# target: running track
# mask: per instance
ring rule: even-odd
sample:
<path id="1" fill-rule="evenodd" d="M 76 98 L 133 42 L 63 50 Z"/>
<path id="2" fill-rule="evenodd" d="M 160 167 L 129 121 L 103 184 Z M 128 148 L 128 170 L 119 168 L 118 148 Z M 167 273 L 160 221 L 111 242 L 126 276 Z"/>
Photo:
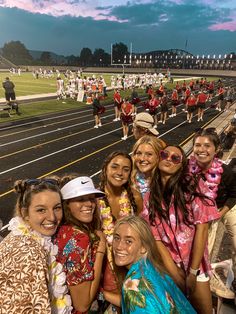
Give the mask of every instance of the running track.
<path id="1" fill-rule="evenodd" d="M 23 120 L 16 122 L 9 122 L 0 124 L 0 218 L 3 222 L 3 225 L 7 224 L 13 215 L 16 197 L 12 190 L 14 180 L 26 178 L 40 178 L 49 175 L 60 175 L 73 172 L 92 176 L 97 184 L 99 180 L 99 172 L 103 161 L 109 153 L 115 150 L 123 150 L 130 153 L 135 140 L 131 134 L 126 141 L 121 141 L 122 133 L 121 121 L 113 122 L 114 114 L 114 109 L 113 105 L 107 105 L 105 113 L 102 118 L 103 127 L 94 130 L 94 121 L 91 108 L 87 105 L 77 110 L 70 110 L 63 113 L 50 114 L 31 119 Z M 207 108 L 203 122 L 197 122 L 196 115 L 191 124 L 186 123 L 186 113 L 182 112 L 183 105 L 178 106 L 178 113 L 176 117 L 168 119 L 165 125 L 159 124 L 158 129 L 161 138 L 170 144 L 180 144 L 187 140 L 197 128 L 202 127 L 208 124 L 216 117 L 219 116 L 219 112 L 209 106 Z M 140 107 L 138 111 L 144 110 Z"/>

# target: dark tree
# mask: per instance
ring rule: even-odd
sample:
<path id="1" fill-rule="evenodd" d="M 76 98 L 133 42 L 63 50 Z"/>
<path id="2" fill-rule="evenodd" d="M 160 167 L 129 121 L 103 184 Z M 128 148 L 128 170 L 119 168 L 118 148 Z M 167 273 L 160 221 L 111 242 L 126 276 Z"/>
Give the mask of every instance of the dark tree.
<path id="1" fill-rule="evenodd" d="M 42 53 L 40 57 L 40 62 L 41 60 L 42 64 L 47 65 L 51 65 L 53 62 L 51 55 L 51 53 L 47 51 L 46 51 L 42 52 Z"/>
<path id="2" fill-rule="evenodd" d="M 96 66 L 106 66 L 110 64 L 110 55 L 103 50 L 104 49 L 99 48 L 97 49 L 95 49 L 93 56 L 93 65 Z"/>
<path id="3" fill-rule="evenodd" d="M 112 46 L 112 63 L 116 64 L 120 64 L 127 63 L 129 62 L 129 55 L 128 48 L 124 43 L 120 42 L 121 43 L 117 43 Z M 125 61 L 126 59 L 126 62 Z"/>
<path id="4" fill-rule="evenodd" d="M 92 65 L 92 62 L 93 56 L 92 52 L 90 48 L 84 48 L 81 50 L 80 57 L 80 62 L 81 66 L 88 66 Z"/>
<path id="5" fill-rule="evenodd" d="M 68 67 L 69 66 L 77 66 L 81 63 L 79 63 L 80 60 L 78 56 L 71 55 L 66 57 Z"/>
<path id="6" fill-rule="evenodd" d="M 2 49 L 3 57 L 18 65 L 24 65 L 31 64 L 33 59 L 29 52 L 24 45 L 24 44 L 19 41 L 12 41 L 8 43 L 5 43 Z"/>

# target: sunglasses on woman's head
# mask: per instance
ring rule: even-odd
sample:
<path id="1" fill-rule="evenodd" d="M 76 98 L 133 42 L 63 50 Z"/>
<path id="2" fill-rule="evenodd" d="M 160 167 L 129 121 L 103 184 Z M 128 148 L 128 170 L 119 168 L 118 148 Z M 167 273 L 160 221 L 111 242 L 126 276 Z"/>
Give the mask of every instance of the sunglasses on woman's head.
<path id="1" fill-rule="evenodd" d="M 58 181 L 55 179 L 29 179 L 25 181 L 25 184 L 29 186 L 34 185 L 39 185 L 45 183 L 51 185 L 58 186 Z"/>
<path id="2" fill-rule="evenodd" d="M 160 156 L 161 160 L 165 160 L 169 159 L 172 163 L 177 164 L 181 163 L 182 161 L 182 156 L 174 153 L 172 155 L 169 151 L 165 150 L 161 150 L 160 152 Z"/>

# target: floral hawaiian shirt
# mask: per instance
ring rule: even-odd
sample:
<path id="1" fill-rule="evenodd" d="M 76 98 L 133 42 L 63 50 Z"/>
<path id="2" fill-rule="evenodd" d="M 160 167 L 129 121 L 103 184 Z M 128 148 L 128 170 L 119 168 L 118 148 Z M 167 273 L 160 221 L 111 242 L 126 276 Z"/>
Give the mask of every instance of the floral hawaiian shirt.
<path id="1" fill-rule="evenodd" d="M 153 225 L 150 224 L 149 217 L 149 193 L 147 193 L 144 200 L 144 206 L 141 215 L 150 225 L 153 234 L 156 241 L 162 241 L 170 253 L 175 263 L 183 265 L 186 272 L 187 272 L 190 266 L 191 260 L 190 261 L 192 247 L 196 230 L 196 225 L 219 219 L 220 216 L 215 205 L 208 204 L 202 201 L 199 197 L 195 197 L 189 206 L 189 212 L 188 219 L 191 223 L 184 223 L 182 212 L 178 212 L 179 218 L 177 223 L 174 205 L 174 201 L 172 198 L 169 209 L 169 215 L 168 219 L 160 219 L 157 215 Z M 200 266 L 201 273 L 209 272 L 211 268 L 208 256 L 208 249 L 206 245 L 203 257 Z M 202 194 L 207 194 L 205 189 L 209 190 L 202 180 L 200 187 Z"/>
<path id="2" fill-rule="evenodd" d="M 196 313 L 186 298 L 170 277 L 167 275 L 161 275 L 148 260 L 142 259 L 132 265 L 125 279 L 122 290 L 122 314 L 140 314 L 144 313 L 155 314 L 192 314 Z"/>

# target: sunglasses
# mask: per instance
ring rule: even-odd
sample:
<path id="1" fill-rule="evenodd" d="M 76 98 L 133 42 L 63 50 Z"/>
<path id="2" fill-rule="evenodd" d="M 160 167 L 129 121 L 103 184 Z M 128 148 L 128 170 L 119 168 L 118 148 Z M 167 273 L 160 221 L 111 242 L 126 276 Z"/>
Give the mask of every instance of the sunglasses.
<path id="1" fill-rule="evenodd" d="M 58 181 L 55 179 L 29 179 L 25 181 L 26 186 L 39 185 L 44 183 L 55 186 L 58 186 Z"/>
<path id="2" fill-rule="evenodd" d="M 160 156 L 161 160 L 165 160 L 170 159 L 170 161 L 174 164 L 178 164 L 182 162 L 182 156 L 179 155 L 174 153 L 172 154 L 170 154 L 170 152 L 166 150 L 161 150 L 160 152 Z"/>

